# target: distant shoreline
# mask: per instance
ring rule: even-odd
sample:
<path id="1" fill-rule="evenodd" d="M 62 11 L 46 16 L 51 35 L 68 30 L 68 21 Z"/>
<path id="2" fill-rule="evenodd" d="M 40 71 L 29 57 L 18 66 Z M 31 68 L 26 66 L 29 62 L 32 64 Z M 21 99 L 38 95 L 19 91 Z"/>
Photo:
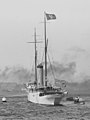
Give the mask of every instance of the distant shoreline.
<path id="1" fill-rule="evenodd" d="M 3 95 L 1 93 L 0 97 L 4 96 L 7 97 L 27 97 L 27 94 L 15 94 Z M 90 96 L 90 94 L 68 94 L 68 96 L 66 97 L 73 96 L 73 97 L 76 96 L 82 96 L 86 97 Z"/>

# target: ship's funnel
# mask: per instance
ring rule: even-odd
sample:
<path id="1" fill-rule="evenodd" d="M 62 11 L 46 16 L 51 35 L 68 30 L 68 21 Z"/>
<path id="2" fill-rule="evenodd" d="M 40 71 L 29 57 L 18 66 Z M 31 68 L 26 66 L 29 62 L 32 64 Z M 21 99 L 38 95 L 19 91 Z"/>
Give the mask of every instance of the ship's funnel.
<path id="1" fill-rule="evenodd" d="M 37 66 L 38 70 L 38 78 L 37 83 L 39 87 L 43 87 L 44 86 L 43 77 L 43 66 L 44 65 L 40 64 Z"/>

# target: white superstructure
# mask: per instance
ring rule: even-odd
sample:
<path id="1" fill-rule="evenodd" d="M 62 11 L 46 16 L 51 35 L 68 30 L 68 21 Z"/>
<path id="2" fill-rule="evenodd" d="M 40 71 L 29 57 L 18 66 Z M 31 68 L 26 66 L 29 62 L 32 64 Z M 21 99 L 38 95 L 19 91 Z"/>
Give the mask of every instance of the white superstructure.
<path id="1" fill-rule="evenodd" d="M 62 90 L 58 88 L 58 89 L 53 88 L 53 87 L 39 88 L 35 88 L 35 84 L 33 87 L 29 87 L 33 85 L 29 85 L 27 92 L 28 90 L 28 101 L 29 101 L 40 104 L 52 105 L 56 105 L 60 104 L 61 100 L 68 94 L 67 91 L 62 91 Z"/>

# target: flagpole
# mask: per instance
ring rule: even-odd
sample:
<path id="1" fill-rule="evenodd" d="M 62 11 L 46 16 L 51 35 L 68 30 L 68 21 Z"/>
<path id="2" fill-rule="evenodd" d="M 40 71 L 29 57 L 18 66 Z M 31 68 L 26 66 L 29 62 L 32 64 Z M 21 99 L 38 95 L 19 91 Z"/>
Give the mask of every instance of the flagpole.
<path id="1" fill-rule="evenodd" d="M 44 11 L 44 33 L 45 45 L 45 86 L 47 86 L 47 41 L 46 38 L 47 40 L 46 35 L 46 13 Z"/>

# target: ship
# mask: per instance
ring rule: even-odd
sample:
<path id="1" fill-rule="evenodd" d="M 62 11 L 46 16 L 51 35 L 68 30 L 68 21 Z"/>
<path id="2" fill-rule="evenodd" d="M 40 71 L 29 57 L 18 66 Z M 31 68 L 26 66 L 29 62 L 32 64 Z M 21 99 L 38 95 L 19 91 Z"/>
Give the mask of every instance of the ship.
<path id="1" fill-rule="evenodd" d="M 28 101 L 29 101 L 36 104 L 51 105 L 60 105 L 61 102 L 66 95 L 67 97 L 68 92 L 60 87 L 58 87 L 58 88 L 51 85 L 46 84 L 48 83 L 48 79 L 47 75 L 48 77 L 47 62 L 47 48 L 48 40 L 46 34 L 46 22 L 47 20 L 51 20 L 56 19 L 56 18 L 55 14 L 47 14 L 45 11 L 44 13 L 44 37 L 45 43 L 44 47 L 45 55 L 44 60 L 44 64 L 41 63 L 37 65 L 37 51 L 36 47 L 37 49 L 36 45 L 37 41 L 36 40 L 36 28 L 34 31 L 34 35 L 35 51 L 35 81 L 33 82 L 28 82 L 26 86 L 27 96 Z M 39 78 L 37 74 L 37 73 L 39 70 Z"/>

